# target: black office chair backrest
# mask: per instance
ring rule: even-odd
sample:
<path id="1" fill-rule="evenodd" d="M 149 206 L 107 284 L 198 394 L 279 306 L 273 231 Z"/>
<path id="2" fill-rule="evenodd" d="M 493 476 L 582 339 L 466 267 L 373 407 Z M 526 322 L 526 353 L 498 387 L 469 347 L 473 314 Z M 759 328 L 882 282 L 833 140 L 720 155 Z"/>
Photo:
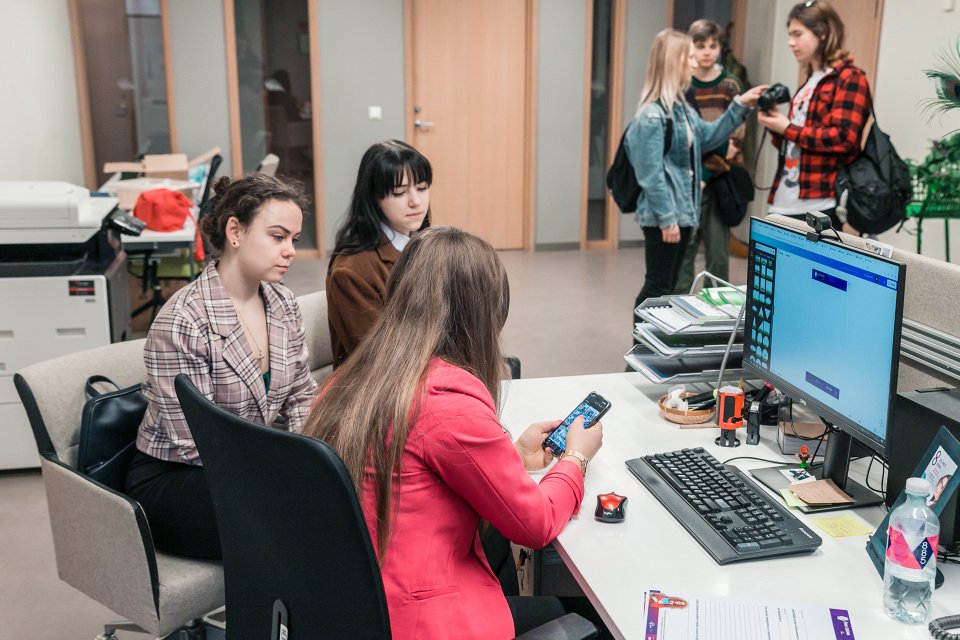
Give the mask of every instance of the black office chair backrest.
<path id="1" fill-rule="evenodd" d="M 219 168 L 222 162 L 222 156 L 218 154 L 212 157 L 210 161 L 202 195 L 198 205 L 198 217 L 202 217 L 208 213 L 210 198 L 210 193 Z"/>
<path id="2" fill-rule="evenodd" d="M 290 638 L 390 638 L 389 618 L 379 567 L 351 478 L 341 459 L 329 446 L 311 438 L 251 423 L 214 405 L 200 394 L 187 376 L 181 373 L 175 380 L 176 391 L 200 455 L 215 508 L 220 535 L 225 577 L 227 624 L 230 640 L 265 640 L 274 636 L 276 602 L 281 601 L 289 616 L 288 623 Z"/>

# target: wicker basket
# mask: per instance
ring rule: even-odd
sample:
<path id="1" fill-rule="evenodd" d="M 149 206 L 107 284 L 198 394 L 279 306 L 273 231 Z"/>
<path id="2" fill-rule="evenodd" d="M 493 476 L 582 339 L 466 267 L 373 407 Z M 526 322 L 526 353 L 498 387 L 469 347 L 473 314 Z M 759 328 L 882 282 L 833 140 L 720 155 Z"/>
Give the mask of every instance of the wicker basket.
<path id="1" fill-rule="evenodd" d="M 711 419 L 715 414 L 715 406 L 707 409 L 693 410 L 682 410 L 665 407 L 664 402 L 668 396 L 665 394 L 659 398 L 658 405 L 664 417 L 668 420 L 679 424 L 686 427 L 710 428 L 716 425 L 710 424 Z M 691 392 L 686 392 L 681 394 L 681 398 L 688 398 L 698 394 Z"/>

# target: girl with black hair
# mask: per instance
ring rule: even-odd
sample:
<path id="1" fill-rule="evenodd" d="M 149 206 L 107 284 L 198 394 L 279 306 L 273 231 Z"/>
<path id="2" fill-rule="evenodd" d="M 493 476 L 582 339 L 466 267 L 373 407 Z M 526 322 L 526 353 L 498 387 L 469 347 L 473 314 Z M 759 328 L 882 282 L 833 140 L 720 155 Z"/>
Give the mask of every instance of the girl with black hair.
<path id="1" fill-rule="evenodd" d="M 409 145 L 396 139 L 373 144 L 365 153 L 361 161 L 356 182 L 347 216 L 337 233 L 326 281 L 328 317 L 335 368 L 342 364 L 355 349 L 379 316 L 383 305 L 387 280 L 395 263 L 412 235 L 429 226 L 429 192 L 432 181 L 432 169 L 429 160 Z"/>
<path id="2" fill-rule="evenodd" d="M 150 328 L 144 349 L 146 376 L 141 388 L 148 404 L 136 441 L 136 451 L 126 478 L 126 492 L 143 506 L 157 548 L 198 559 L 221 557 L 216 520 L 200 457 L 174 389 L 175 375 L 185 372 L 208 399 L 229 412 L 264 425 L 273 425 L 279 416 L 285 416 L 285 429 L 299 432 L 317 389 L 309 371 L 302 314 L 291 291 L 280 284 L 296 253 L 294 244 L 300 236 L 305 200 L 301 186 L 261 174 L 252 174 L 232 183 L 225 177 L 216 182 L 213 212 L 203 219 L 201 231 L 219 257 L 208 264 L 197 279 L 170 297 Z"/>

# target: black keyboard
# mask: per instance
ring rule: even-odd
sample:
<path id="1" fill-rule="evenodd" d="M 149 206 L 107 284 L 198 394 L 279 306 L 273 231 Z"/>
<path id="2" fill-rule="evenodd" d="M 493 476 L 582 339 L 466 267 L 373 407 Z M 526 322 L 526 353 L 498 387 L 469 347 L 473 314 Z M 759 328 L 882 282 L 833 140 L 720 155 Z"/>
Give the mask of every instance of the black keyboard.
<path id="1" fill-rule="evenodd" d="M 784 555 L 812 552 L 821 545 L 822 540 L 775 499 L 769 496 L 734 466 L 722 464 L 701 447 L 645 456 L 626 461 L 628 468 L 638 478 L 719 564 Z"/>

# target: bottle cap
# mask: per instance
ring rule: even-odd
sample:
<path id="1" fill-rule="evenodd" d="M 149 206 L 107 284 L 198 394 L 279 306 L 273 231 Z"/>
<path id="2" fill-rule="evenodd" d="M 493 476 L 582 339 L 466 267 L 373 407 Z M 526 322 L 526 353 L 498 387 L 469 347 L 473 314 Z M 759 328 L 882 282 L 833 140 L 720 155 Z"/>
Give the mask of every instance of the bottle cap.
<path id="1" fill-rule="evenodd" d="M 930 483 L 926 479 L 914 477 L 910 477 L 906 482 L 906 490 L 908 494 L 922 496 L 929 496 L 931 491 Z"/>

